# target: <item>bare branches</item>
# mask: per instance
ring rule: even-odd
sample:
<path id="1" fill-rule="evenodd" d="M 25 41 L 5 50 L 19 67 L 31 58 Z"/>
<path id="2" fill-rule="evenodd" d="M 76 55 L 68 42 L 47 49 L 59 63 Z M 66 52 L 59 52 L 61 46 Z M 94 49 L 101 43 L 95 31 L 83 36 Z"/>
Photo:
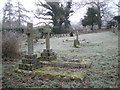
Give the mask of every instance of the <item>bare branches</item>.
<path id="1" fill-rule="evenodd" d="M 119 8 L 120 8 L 120 0 L 117 5 L 114 1 L 113 4 L 115 5 Z"/>
<path id="2" fill-rule="evenodd" d="M 120 5 L 116 4 L 116 7 L 117 5 L 120 9 Z"/>
<path id="3" fill-rule="evenodd" d="M 37 16 L 38 15 L 45 15 L 43 16 L 48 15 L 46 14 L 48 10 L 46 9 L 40 9 L 42 10 L 38 9 L 36 11 Z"/>
<path id="4" fill-rule="evenodd" d="M 38 16 L 34 14 L 34 16 L 38 19 L 50 20 L 51 20 L 51 18 L 47 18 Z"/>
<path id="5" fill-rule="evenodd" d="M 39 23 L 35 24 L 35 26 L 41 24 L 49 25 L 51 23 L 53 24 L 53 22 L 38 22 Z"/>
<path id="6" fill-rule="evenodd" d="M 42 2 L 39 0 L 38 1 L 36 4 L 36 6 L 41 6 L 50 10 L 51 10 L 53 9 L 49 6 L 50 5 L 46 3 L 46 4 Z"/>

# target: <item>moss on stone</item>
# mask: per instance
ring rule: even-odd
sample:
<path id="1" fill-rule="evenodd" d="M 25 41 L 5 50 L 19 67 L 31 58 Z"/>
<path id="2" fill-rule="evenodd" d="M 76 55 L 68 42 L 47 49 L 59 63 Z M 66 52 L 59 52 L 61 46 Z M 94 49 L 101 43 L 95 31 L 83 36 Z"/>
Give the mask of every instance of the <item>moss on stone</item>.
<path id="1" fill-rule="evenodd" d="M 74 72 L 70 70 L 71 71 L 67 70 L 62 70 L 61 68 L 59 72 L 58 72 L 54 70 L 56 68 L 48 67 L 48 68 L 47 70 L 45 66 L 44 68 L 33 70 L 32 71 L 20 69 L 16 68 L 15 71 L 23 73 L 31 73 L 38 74 L 50 77 L 60 77 L 61 78 L 66 77 L 70 79 L 77 79 L 82 81 L 86 76 L 86 73 L 84 72 L 79 71 L 79 73 L 77 69 L 76 72 L 74 69 Z M 51 70 L 52 70 L 52 71 L 51 72 Z"/>

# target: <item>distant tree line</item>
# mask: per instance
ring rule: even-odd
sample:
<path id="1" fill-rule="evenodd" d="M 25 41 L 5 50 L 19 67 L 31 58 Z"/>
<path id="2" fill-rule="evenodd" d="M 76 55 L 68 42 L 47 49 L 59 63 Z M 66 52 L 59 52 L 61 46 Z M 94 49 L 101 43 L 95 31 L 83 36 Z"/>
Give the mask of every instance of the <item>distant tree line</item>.
<path id="1" fill-rule="evenodd" d="M 48 22 L 48 23 L 51 27 L 52 31 L 55 33 L 62 33 L 67 31 L 71 29 L 71 26 L 69 18 L 74 14 L 75 10 L 73 10 L 74 5 L 76 7 L 77 5 L 72 2 L 74 1 L 70 0 L 67 0 L 67 2 L 64 2 L 60 0 L 59 2 L 48 2 L 48 0 L 45 0 L 45 2 L 38 0 L 38 2 L 36 2 L 36 6 L 38 7 L 36 11 L 35 13 L 34 11 L 35 18 L 40 19 L 40 22 L 38 24 L 44 23 Z M 103 21 L 104 21 L 108 22 L 107 27 L 110 28 L 116 25 L 116 23 L 110 20 L 106 20 L 112 17 L 113 19 L 119 23 L 119 18 L 114 16 L 111 12 L 110 9 L 112 8 L 108 7 L 108 4 L 110 0 L 105 0 L 101 1 L 97 0 L 91 0 L 89 1 L 83 1 L 79 2 L 78 7 L 88 6 L 86 15 L 84 17 L 81 22 L 83 26 L 91 26 L 91 28 L 89 29 L 93 30 L 95 25 L 97 25 L 99 30 L 100 28 L 101 30 Z M 6 2 L 5 5 L 3 9 L 3 13 L 2 28 L 4 30 L 16 30 L 22 32 L 23 32 L 25 27 L 24 28 L 24 23 L 25 23 L 28 21 L 26 20 L 31 18 L 29 17 L 23 12 L 28 13 L 31 11 L 26 10 L 23 6 L 19 1 L 16 4 L 16 6 L 13 6 L 12 2 L 11 4 L 11 0 L 7 0 L 7 4 Z M 115 5 L 118 6 L 119 8 L 119 5 Z M 43 20 L 45 21 L 42 21 Z"/>

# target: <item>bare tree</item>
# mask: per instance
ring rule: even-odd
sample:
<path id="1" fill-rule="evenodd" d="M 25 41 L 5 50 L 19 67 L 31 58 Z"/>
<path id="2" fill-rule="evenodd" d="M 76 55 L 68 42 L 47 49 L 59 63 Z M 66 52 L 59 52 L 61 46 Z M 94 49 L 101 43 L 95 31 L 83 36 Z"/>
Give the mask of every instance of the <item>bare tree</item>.
<path id="1" fill-rule="evenodd" d="M 114 3 L 119 9 L 120 7 L 120 2 L 119 0 L 118 4 Z"/>
<path id="2" fill-rule="evenodd" d="M 18 25 L 16 26 L 21 27 L 21 25 L 23 22 L 27 22 L 26 18 L 27 19 L 29 19 L 31 18 L 26 15 L 22 13 L 26 12 L 26 13 L 31 11 L 26 10 L 20 2 L 18 0 L 17 5 L 18 6 L 14 6 L 18 9 L 16 10 L 15 11 L 17 19 L 16 22 Z M 24 20 L 24 18 L 25 18 L 25 19 Z"/>
<path id="3" fill-rule="evenodd" d="M 13 1 L 9 0 L 5 3 L 4 9 L 3 7 L 3 12 L 2 25 L 2 29 L 6 28 L 7 30 L 7 28 L 10 29 L 18 28 L 22 26 L 22 22 L 23 23 L 28 21 L 26 20 L 31 18 L 26 15 L 23 13 L 31 12 L 27 10 L 26 10 L 20 2 L 18 1 L 16 6 L 13 6 L 12 2 Z"/>
<path id="4" fill-rule="evenodd" d="M 13 3 L 12 5 L 11 0 L 8 0 L 6 4 L 5 2 L 5 7 L 3 9 L 3 17 L 2 24 L 3 28 L 7 26 L 10 28 L 12 28 L 12 24 L 14 16 L 13 15 Z"/>
<path id="5" fill-rule="evenodd" d="M 3 8 L 3 12 L 2 25 L 2 31 L 5 27 L 5 22 L 7 18 L 6 17 L 6 11 L 7 5 L 5 3 L 5 7 Z"/>

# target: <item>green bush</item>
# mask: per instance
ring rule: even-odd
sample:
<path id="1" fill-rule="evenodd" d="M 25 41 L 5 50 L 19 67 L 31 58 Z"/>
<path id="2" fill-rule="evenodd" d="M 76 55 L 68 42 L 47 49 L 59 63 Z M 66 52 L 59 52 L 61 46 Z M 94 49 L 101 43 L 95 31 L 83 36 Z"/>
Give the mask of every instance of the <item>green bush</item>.
<path id="1" fill-rule="evenodd" d="M 19 53 L 20 43 L 19 45 L 20 41 L 20 35 L 17 33 L 10 31 L 4 31 L 2 34 L 2 57 L 4 58 L 5 57 L 10 58 L 14 58 L 19 56 L 20 52 Z"/>
<path id="2" fill-rule="evenodd" d="M 56 27 L 53 27 L 52 30 L 53 33 L 58 34 L 60 33 L 59 29 L 56 25 Z"/>

